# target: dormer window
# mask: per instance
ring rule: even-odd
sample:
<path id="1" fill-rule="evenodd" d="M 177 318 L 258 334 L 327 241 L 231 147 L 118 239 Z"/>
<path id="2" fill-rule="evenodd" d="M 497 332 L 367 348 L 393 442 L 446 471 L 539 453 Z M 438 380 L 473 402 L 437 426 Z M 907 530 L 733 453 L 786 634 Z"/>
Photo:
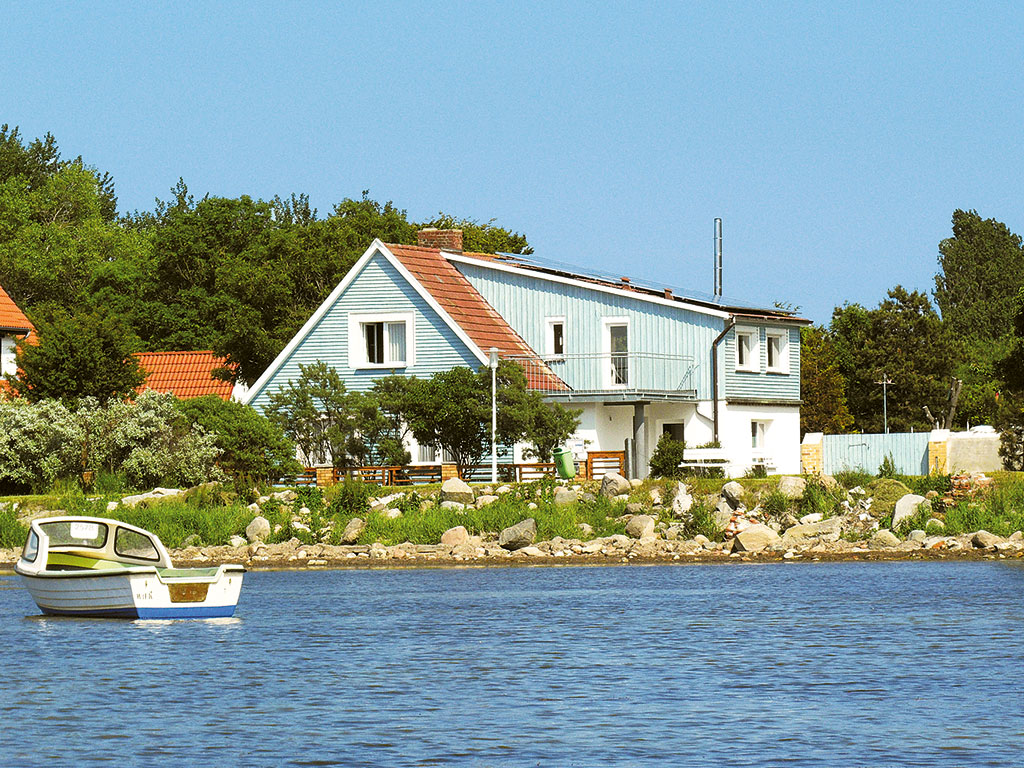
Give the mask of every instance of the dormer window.
<path id="1" fill-rule="evenodd" d="M 771 373 L 789 373 L 788 333 L 784 331 L 769 331 L 766 336 L 766 363 L 767 371 Z"/>

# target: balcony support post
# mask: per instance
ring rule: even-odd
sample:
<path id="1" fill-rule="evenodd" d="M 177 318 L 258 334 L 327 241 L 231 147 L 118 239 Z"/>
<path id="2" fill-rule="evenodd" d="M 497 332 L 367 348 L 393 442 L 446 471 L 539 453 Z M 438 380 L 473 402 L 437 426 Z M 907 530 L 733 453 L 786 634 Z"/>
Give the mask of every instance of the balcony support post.
<path id="1" fill-rule="evenodd" d="M 645 407 L 647 402 L 634 402 L 632 431 L 633 443 L 633 465 L 631 469 L 631 478 L 644 479 L 648 473 L 648 456 L 646 436 Z"/>

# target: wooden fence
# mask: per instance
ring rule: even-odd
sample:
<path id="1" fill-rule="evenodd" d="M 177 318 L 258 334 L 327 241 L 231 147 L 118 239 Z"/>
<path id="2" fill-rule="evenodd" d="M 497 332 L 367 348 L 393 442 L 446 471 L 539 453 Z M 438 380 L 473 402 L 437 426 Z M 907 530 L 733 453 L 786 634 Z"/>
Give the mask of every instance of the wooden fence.
<path id="1" fill-rule="evenodd" d="M 443 464 L 430 464 L 395 466 L 366 466 L 351 468 L 334 468 L 330 476 L 334 483 L 341 482 L 348 477 L 384 486 L 420 485 L 441 482 L 444 475 Z M 598 480 L 611 471 L 624 475 L 625 461 L 625 452 L 590 452 L 585 460 L 576 460 L 577 477 L 581 480 Z M 499 463 L 497 468 L 499 482 L 528 482 L 557 474 L 553 462 L 532 463 Z M 491 478 L 491 464 L 481 464 L 468 467 L 464 473 L 464 480 L 475 482 L 488 482 Z M 307 468 L 293 479 L 295 485 L 317 485 L 317 468 Z"/>

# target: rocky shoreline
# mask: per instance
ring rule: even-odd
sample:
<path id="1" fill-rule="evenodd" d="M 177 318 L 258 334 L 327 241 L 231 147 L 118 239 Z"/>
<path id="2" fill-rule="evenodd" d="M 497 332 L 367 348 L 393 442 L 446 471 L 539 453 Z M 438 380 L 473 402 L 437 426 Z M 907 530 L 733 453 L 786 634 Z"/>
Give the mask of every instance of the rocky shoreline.
<path id="1" fill-rule="evenodd" d="M 808 542 L 807 546 L 751 552 L 733 548 L 732 542 L 715 543 L 699 540 L 669 541 L 653 537 L 634 539 L 621 535 L 588 540 L 553 539 L 509 552 L 494 542 L 483 542 L 474 537 L 456 546 L 404 544 L 388 547 L 379 544 L 355 545 L 303 544 L 297 539 L 276 544 L 257 543 L 243 547 L 217 546 L 172 550 L 171 557 L 177 567 L 194 567 L 237 562 L 252 570 L 301 570 L 391 568 L 525 566 L 762 563 L 931 560 L 1024 560 L 1024 537 L 994 540 L 985 546 L 985 537 L 978 534 L 943 538 L 939 541 L 904 541 L 894 547 L 871 548 L 862 542 Z M 0 549 L 0 569 L 11 570 L 20 552 Z"/>

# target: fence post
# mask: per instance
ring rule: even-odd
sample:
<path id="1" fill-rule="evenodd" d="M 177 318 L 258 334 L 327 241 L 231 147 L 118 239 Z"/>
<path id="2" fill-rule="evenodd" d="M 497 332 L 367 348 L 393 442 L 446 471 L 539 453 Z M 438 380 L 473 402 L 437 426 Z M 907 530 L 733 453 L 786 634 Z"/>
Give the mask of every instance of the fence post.
<path id="1" fill-rule="evenodd" d="M 334 467 L 316 467 L 316 483 L 317 487 L 326 487 L 333 486 L 335 483 Z"/>
<path id="2" fill-rule="evenodd" d="M 928 467 L 929 473 L 940 474 L 945 474 L 949 471 L 948 468 L 949 441 L 950 433 L 948 430 L 932 430 L 929 436 L 928 451 Z"/>
<path id="3" fill-rule="evenodd" d="M 801 463 L 802 473 L 806 475 L 819 475 L 824 474 L 823 449 L 823 433 L 819 432 L 806 433 L 801 444 Z"/>
<path id="4" fill-rule="evenodd" d="M 454 477 L 458 477 L 457 466 L 454 464 L 446 464 L 442 463 L 441 468 L 441 478 L 442 482 Z"/>

